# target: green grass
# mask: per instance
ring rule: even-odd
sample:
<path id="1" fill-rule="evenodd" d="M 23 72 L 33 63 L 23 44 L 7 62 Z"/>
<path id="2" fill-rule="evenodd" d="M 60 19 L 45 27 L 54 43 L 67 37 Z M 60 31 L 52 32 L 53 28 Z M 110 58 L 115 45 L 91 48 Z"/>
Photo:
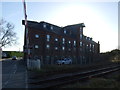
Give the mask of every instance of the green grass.
<path id="1" fill-rule="evenodd" d="M 92 79 L 88 82 L 84 84 L 78 82 L 74 84 L 65 86 L 61 88 L 119 88 L 120 89 L 119 85 L 120 87 L 120 82 L 115 81 L 117 80 L 111 79 L 98 78 L 94 78 Z"/>
<path id="2" fill-rule="evenodd" d="M 116 88 L 120 89 L 120 75 L 116 74 L 118 75 L 115 75 L 111 77 L 106 79 L 107 78 L 93 78 L 87 82 L 83 82 L 82 84 L 82 82 L 78 82 L 74 84 L 67 85 L 60 88 Z"/>

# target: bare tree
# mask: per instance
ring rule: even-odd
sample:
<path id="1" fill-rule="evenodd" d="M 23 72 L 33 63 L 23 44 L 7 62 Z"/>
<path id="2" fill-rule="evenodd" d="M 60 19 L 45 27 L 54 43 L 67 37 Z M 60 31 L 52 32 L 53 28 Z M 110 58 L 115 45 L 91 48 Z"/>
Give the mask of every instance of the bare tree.
<path id="1" fill-rule="evenodd" d="M 14 29 L 14 25 L 13 24 L 6 21 L 2 19 L 0 21 L 0 49 L 2 47 L 6 47 L 4 46 L 15 44 L 17 39 L 16 34 L 13 30 Z"/>

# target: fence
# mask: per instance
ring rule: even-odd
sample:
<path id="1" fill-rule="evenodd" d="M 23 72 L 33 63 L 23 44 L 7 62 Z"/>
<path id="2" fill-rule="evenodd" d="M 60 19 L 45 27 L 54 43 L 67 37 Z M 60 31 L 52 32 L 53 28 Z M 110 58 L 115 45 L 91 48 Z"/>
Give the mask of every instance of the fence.
<path id="1" fill-rule="evenodd" d="M 32 60 L 34 59 L 27 59 L 27 68 L 30 70 L 37 69 L 38 71 L 41 67 L 41 64 L 40 59 Z"/>

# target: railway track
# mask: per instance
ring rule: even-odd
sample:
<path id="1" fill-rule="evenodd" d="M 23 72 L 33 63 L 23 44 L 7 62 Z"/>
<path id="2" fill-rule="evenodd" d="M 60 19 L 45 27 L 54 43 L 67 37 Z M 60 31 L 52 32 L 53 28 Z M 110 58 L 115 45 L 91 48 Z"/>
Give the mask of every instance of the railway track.
<path id="1" fill-rule="evenodd" d="M 63 85 L 72 83 L 78 81 L 87 80 L 93 77 L 97 77 L 105 75 L 110 73 L 113 72 L 120 70 L 120 65 L 116 65 L 118 66 L 110 66 L 105 68 L 97 69 L 89 71 L 84 72 L 76 73 L 67 74 L 62 76 L 52 78 L 48 78 L 43 80 L 36 80 L 35 82 L 35 80 L 29 83 L 30 88 L 54 88 L 54 87 Z"/>

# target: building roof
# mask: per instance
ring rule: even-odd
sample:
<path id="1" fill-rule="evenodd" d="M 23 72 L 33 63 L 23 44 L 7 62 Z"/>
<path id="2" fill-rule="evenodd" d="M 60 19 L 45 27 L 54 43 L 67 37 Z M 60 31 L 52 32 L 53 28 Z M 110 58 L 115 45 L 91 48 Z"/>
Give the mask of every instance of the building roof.
<path id="1" fill-rule="evenodd" d="M 66 27 L 60 27 L 56 25 L 48 23 L 49 22 L 40 21 L 42 22 L 30 21 L 28 19 L 28 27 L 31 27 L 36 28 L 42 30 L 40 29 L 48 31 L 55 33 L 59 35 L 64 35 L 63 33 L 64 30 L 68 31 L 67 32 L 65 35 L 66 36 L 70 37 L 75 38 L 76 36 L 77 31 L 76 28 L 85 27 L 84 23 L 77 24 L 65 26 Z M 25 25 L 25 20 L 22 20 L 22 24 Z M 46 28 L 43 28 L 43 24 L 46 24 Z M 50 31 L 51 27 L 50 29 L 51 26 L 55 29 L 51 30 Z M 70 35 L 70 33 L 71 33 L 71 34 Z"/>

